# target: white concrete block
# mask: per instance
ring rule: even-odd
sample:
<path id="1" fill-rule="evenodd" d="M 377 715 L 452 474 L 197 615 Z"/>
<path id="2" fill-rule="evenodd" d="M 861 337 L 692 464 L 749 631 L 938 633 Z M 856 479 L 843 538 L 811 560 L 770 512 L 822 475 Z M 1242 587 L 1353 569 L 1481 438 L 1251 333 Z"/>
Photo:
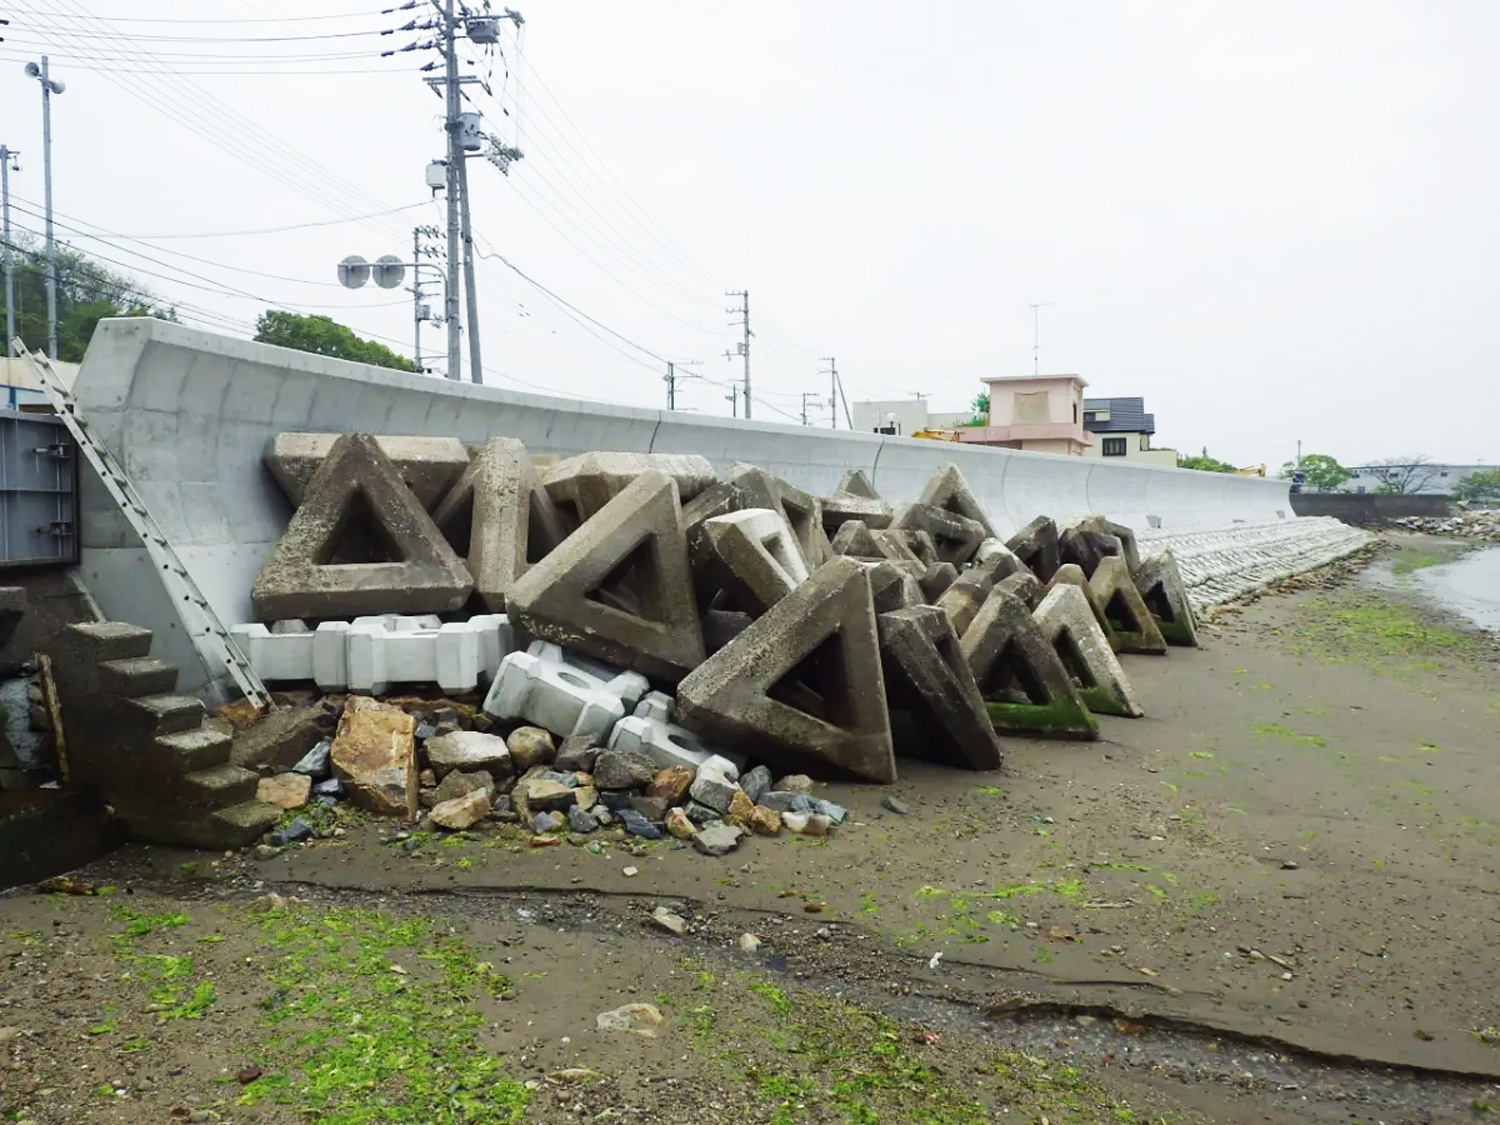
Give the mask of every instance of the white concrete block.
<path id="1" fill-rule="evenodd" d="M 261 679 L 268 682 L 306 680 L 314 679 L 313 647 L 314 633 L 272 633 L 264 624 L 246 624 L 231 627 L 230 632 L 241 651 Z"/>
<path id="2" fill-rule="evenodd" d="M 345 622 L 324 622 L 319 624 L 313 638 L 313 678 L 320 689 L 327 691 L 342 691 L 348 687 L 349 679 L 347 655 L 347 636 L 350 626 Z"/>
<path id="3" fill-rule="evenodd" d="M 546 660 L 530 653 L 512 653 L 504 658 L 484 703 L 485 712 L 502 719 L 522 719 L 562 737 L 573 735 L 592 735 L 601 743 L 607 743 L 612 727 L 625 715 L 625 705 L 600 679 L 568 664 Z"/>

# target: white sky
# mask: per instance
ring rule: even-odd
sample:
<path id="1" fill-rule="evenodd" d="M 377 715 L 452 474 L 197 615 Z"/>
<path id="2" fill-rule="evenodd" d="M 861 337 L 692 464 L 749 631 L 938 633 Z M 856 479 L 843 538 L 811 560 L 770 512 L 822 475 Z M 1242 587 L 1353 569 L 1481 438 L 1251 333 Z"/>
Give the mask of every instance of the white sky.
<path id="1" fill-rule="evenodd" d="M 836 355 L 850 401 L 925 393 L 936 409 L 960 409 L 978 392 L 980 376 L 1031 372 L 1032 303 L 1041 302 L 1042 370 L 1081 373 L 1094 395 L 1144 395 L 1157 420 L 1157 444 L 1275 467 L 1303 446 L 1350 463 L 1421 452 L 1449 462 L 1495 461 L 1500 397 L 1494 322 L 1500 242 L 1497 37 L 1500 7 L 1491 2 L 1219 3 L 596 3 L 526 4 L 522 48 L 506 33 L 510 80 L 479 101 L 489 127 L 527 152 L 507 180 L 482 160 L 470 162 L 478 241 L 648 353 L 585 329 L 497 260 L 481 262 L 482 337 L 489 384 L 656 406 L 666 399 L 659 358 L 702 359 L 709 379 L 738 378 L 725 288 L 750 290 L 757 419 L 799 414 L 802 391 L 828 394 L 818 357 Z M 328 313 L 409 353 L 413 325 L 405 292 L 338 288 L 333 267 L 346 253 L 410 255 L 412 225 L 440 221 L 423 184 L 426 161 L 441 154 L 440 105 L 414 71 L 432 52 L 376 58 L 422 33 L 251 43 L 244 39 L 370 31 L 412 18 L 356 13 L 355 1 L 19 0 L 0 56 L 0 141 L 23 151 L 13 223 L 38 230 L 42 180 L 39 92 L 20 65 L 47 50 L 68 91 L 54 101 L 55 204 L 60 224 L 130 236 L 239 231 L 340 219 L 419 204 L 383 218 L 257 236 L 90 241 L 63 230 L 81 249 L 125 262 L 155 294 L 242 336 L 267 305 Z M 724 386 L 684 383 L 678 405 L 727 415 Z M 423 351 L 440 351 L 442 330 L 426 327 Z"/>

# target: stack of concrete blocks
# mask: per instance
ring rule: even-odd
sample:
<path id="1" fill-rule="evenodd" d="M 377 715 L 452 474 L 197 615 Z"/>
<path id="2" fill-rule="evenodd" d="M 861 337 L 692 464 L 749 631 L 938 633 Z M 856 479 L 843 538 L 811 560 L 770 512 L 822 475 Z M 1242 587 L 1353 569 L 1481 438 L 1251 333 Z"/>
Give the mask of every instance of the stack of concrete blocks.
<path id="1" fill-rule="evenodd" d="M 279 809 L 255 800 L 258 775 L 230 763 L 231 736 L 204 725 L 204 705 L 194 697 L 175 694 L 178 667 L 150 656 L 152 632 L 129 624 L 102 622 L 69 625 L 47 645 L 58 692 L 70 782 L 98 793 L 114 809 L 132 837 L 147 842 L 188 847 L 227 848 L 248 845 L 275 823 Z"/>
<path id="2" fill-rule="evenodd" d="M 316 619 L 338 611 L 454 614 L 472 593 L 492 614 L 504 609 L 508 629 L 540 642 L 491 664 L 474 656 L 468 633 L 443 625 L 399 632 L 371 625 L 343 626 L 345 687 L 371 691 L 409 677 L 469 688 L 474 670 L 493 673 L 485 705 L 492 715 L 686 764 L 720 751 L 784 768 L 892 781 L 897 749 L 976 769 L 994 769 L 1002 759 L 996 729 L 1088 738 L 1099 732 L 1091 710 L 1134 716 L 1140 711 L 1114 652 L 1165 652 L 1168 642 L 1194 644 L 1192 609 L 1170 553 L 1141 558 L 1132 531 L 1095 515 L 1063 526 L 1041 518 L 1005 542 L 954 464 L 939 468 L 915 502 L 891 506 L 860 472 L 848 472 L 833 496 L 818 498 L 751 465 L 735 464 L 721 481 L 702 457 L 612 453 L 585 454 L 536 468 L 520 442 L 495 438 L 468 461 L 451 447 L 414 448 L 395 439 L 347 435 L 312 443 L 294 434 L 272 448 L 273 473 L 302 504 L 256 583 L 255 604 L 263 614 Z M 251 649 L 299 643 L 318 683 L 318 641 L 331 623 L 324 621 L 305 639 L 247 626 L 240 631 Z M 369 524 L 346 546 L 358 518 Z M 436 654 L 446 635 L 454 654 Z"/>

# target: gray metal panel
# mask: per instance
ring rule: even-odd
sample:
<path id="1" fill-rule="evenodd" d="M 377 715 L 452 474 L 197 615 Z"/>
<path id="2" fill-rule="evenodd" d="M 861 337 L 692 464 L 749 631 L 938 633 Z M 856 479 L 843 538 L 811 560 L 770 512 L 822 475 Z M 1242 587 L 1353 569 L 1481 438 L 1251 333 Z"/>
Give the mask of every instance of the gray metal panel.
<path id="1" fill-rule="evenodd" d="M 0 567 L 74 564 L 79 556 L 77 477 L 78 452 L 62 423 L 49 414 L 0 410 Z"/>

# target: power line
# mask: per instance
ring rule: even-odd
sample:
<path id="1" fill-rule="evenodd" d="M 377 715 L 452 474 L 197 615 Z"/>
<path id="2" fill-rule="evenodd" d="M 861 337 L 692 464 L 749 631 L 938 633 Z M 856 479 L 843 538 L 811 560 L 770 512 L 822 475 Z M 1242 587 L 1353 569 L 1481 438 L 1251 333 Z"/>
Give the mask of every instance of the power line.
<path id="1" fill-rule="evenodd" d="M 208 24 L 212 25 L 227 24 L 249 24 L 315 21 L 358 18 L 366 18 L 372 13 L 368 10 L 350 13 L 251 18 L 247 17 L 237 18 L 225 17 L 203 18 L 114 16 L 103 16 L 89 15 L 84 17 L 102 22 L 137 23 Z M 13 14 L 40 16 L 53 15 L 53 11 L 45 9 L 11 8 Z"/>

